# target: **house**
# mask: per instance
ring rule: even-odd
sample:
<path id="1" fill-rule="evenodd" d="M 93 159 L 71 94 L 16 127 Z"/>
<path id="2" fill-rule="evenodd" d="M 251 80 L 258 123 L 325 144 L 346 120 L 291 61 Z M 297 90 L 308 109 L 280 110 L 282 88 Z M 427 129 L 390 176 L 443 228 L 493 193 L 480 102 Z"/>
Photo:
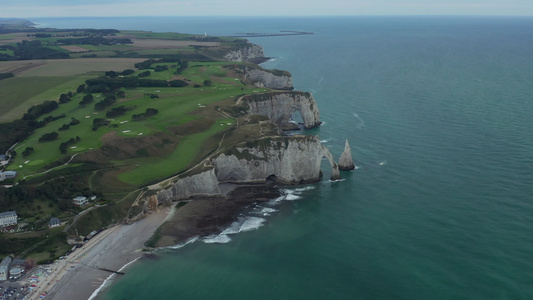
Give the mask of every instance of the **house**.
<path id="1" fill-rule="evenodd" d="M 17 176 L 17 172 L 15 171 L 2 171 L 4 172 L 0 172 L 0 181 L 7 179 L 15 178 Z"/>
<path id="2" fill-rule="evenodd" d="M 6 212 L 0 213 L 0 227 L 5 227 L 9 226 L 16 225 L 18 220 L 18 217 L 15 211 L 8 211 L 10 212 Z"/>
<path id="3" fill-rule="evenodd" d="M 52 217 L 48 223 L 49 228 L 53 228 L 56 227 L 61 226 L 61 222 L 58 218 L 54 217 L 53 218 Z"/>
<path id="4" fill-rule="evenodd" d="M 9 275 L 9 271 L 12 260 L 12 258 L 8 256 L 3 259 L 2 260 L 0 263 L 0 281 L 4 281 L 8 279 Z"/>
<path id="5" fill-rule="evenodd" d="M 8 156 L 6 155 L 0 155 L 0 161 L 7 161 L 8 160 Z"/>
<path id="6" fill-rule="evenodd" d="M 78 197 L 73 198 L 73 203 L 78 206 L 82 206 L 88 203 L 88 201 L 86 197 L 82 196 L 78 196 Z"/>

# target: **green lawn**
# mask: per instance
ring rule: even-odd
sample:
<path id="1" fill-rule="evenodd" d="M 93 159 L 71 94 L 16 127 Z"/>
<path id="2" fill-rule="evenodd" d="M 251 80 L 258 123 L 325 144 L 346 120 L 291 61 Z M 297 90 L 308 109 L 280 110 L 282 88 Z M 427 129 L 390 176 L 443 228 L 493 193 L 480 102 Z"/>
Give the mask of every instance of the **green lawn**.
<path id="1" fill-rule="evenodd" d="M 249 88 L 242 90 L 243 85 L 232 78 L 226 77 L 227 70 L 223 68 L 224 63 L 191 63 L 197 67 L 190 67 L 184 72 L 184 76 L 200 83 L 207 79 L 221 79 L 225 81 L 213 82 L 213 86 L 206 87 L 160 88 L 145 87 L 125 90 L 126 97 L 118 100 L 116 104 L 102 111 L 94 111 L 94 104 L 104 98 L 101 94 L 93 94 L 94 102 L 83 107 L 78 104 L 85 94 L 76 94 L 69 103 L 59 105 L 61 106 L 50 114 L 56 116 L 64 113 L 67 117 L 51 122 L 42 128 L 36 129 L 29 138 L 17 145 L 16 150 L 19 154 L 7 169 L 18 171 L 21 178 L 44 171 L 46 165 L 66 157 L 58 151 L 60 144 L 78 136 L 82 139 L 75 144 L 69 146 L 67 156 L 95 149 L 102 145 L 101 137 L 107 133 L 113 132 L 123 137 L 135 138 L 161 132 L 167 132 L 168 128 L 201 118 L 202 110 L 213 110 L 206 105 L 233 98 L 239 94 L 254 92 Z M 190 166 L 197 157 L 199 150 L 208 138 L 221 131 L 228 128 L 227 123 L 233 123 L 233 120 L 221 119 L 215 121 L 212 117 L 205 122 L 215 123 L 209 130 L 182 137 L 176 149 L 167 157 L 158 157 L 138 158 L 114 162 L 118 165 L 128 165 L 137 166 L 134 170 L 121 174 L 118 179 L 129 184 L 139 185 L 169 176 Z M 110 119 L 105 116 L 107 111 L 117 106 L 125 106 L 131 108 L 126 114 Z M 132 121 L 132 115 L 145 112 L 147 108 L 156 108 L 160 113 L 141 121 Z M 163 72 L 152 72 L 148 78 L 168 80 L 175 76 L 173 68 Z M 105 118 L 111 122 L 110 126 L 92 130 L 94 118 Z M 42 135 L 51 132 L 59 132 L 59 137 L 56 141 L 44 142 L 37 141 Z M 72 117 L 78 119 L 81 123 L 63 131 L 57 131 L 62 125 L 70 122 Z M 57 98 L 62 90 L 55 88 L 40 94 L 50 95 L 55 92 L 53 99 Z M 33 147 L 35 152 L 24 158 L 21 154 L 26 147 Z M 70 87 L 76 87 L 82 79 L 75 76 Z M 150 94 L 157 94 L 159 98 L 151 99 Z M 192 111 L 197 111 L 198 116 L 189 115 Z"/>
<path id="2" fill-rule="evenodd" d="M 77 87 L 87 79 L 86 77 L 73 77 L 52 76 L 48 77 L 16 77 L 0 80 L 0 97 L 3 109 L 0 109 L 0 122 L 6 122 L 21 118 L 28 108 L 34 105 L 39 104 L 46 100 L 54 100 L 58 98 L 60 94 L 70 91 L 75 91 Z"/>
<path id="3" fill-rule="evenodd" d="M 198 159 L 199 148 L 203 146 L 205 141 L 211 136 L 234 125 L 234 120 L 230 119 L 219 119 L 215 124 L 211 126 L 209 130 L 196 134 L 186 136 L 173 153 L 167 157 L 153 157 L 127 160 L 119 162 L 123 164 L 136 165 L 136 168 L 132 171 L 120 174 L 118 177 L 120 180 L 130 184 L 139 185 L 146 184 L 162 178 L 168 177 L 174 174 L 184 170 L 189 167 Z"/>

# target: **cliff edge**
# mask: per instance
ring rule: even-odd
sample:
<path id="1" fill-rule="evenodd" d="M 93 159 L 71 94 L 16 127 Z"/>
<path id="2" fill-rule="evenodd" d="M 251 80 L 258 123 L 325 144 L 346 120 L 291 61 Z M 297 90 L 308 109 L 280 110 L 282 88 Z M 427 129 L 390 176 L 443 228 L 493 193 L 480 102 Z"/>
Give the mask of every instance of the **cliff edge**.
<path id="1" fill-rule="evenodd" d="M 261 115 L 268 116 L 273 123 L 280 127 L 291 127 L 294 125 L 290 123 L 292 115 L 296 112 L 299 112 L 302 118 L 305 128 L 313 128 L 320 125 L 319 112 L 316 102 L 310 93 L 294 91 L 295 92 L 273 92 L 261 94 L 254 94 L 243 97 L 243 101 L 247 103 L 249 107 L 248 113 L 254 115 Z"/>

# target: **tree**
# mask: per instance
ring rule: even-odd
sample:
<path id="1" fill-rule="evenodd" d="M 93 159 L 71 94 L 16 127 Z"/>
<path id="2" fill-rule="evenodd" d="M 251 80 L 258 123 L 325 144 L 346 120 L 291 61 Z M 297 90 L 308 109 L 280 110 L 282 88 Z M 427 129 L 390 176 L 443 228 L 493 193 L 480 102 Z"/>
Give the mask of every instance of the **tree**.
<path id="1" fill-rule="evenodd" d="M 86 87 L 86 85 L 85 84 L 81 84 L 81 86 L 80 84 L 76 90 L 77 93 L 81 93 L 85 91 Z"/>
<path id="2" fill-rule="evenodd" d="M 70 101 L 70 97 L 66 94 L 61 94 L 59 98 L 59 102 L 63 104 L 68 102 Z"/>
<path id="3" fill-rule="evenodd" d="M 57 132 L 49 132 L 51 133 L 47 133 L 43 134 L 39 139 L 39 142 L 43 142 L 52 141 L 57 139 L 59 135 Z"/>
<path id="4" fill-rule="evenodd" d="M 203 85 L 206 86 L 212 86 L 212 81 L 210 80 L 204 80 Z"/>
<path id="5" fill-rule="evenodd" d="M 138 74 L 139 79 L 140 78 L 142 77 L 146 77 L 150 76 L 151 72 L 149 71 L 145 71 Z"/>
<path id="6" fill-rule="evenodd" d="M 83 106 L 88 104 L 92 102 L 93 102 L 93 96 L 92 94 L 88 94 L 84 96 L 82 100 L 79 104 Z"/>
<path id="7" fill-rule="evenodd" d="M 22 156 L 27 157 L 25 156 L 29 156 L 32 153 L 34 152 L 34 148 L 32 147 L 26 147 L 24 151 L 22 152 Z"/>

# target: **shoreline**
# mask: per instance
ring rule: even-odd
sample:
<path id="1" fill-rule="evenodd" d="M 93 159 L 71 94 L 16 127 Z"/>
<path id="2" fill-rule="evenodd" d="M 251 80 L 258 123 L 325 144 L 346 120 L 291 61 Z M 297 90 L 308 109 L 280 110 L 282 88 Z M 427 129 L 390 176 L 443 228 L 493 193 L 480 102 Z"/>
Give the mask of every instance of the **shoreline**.
<path id="1" fill-rule="evenodd" d="M 126 225 L 117 225 L 104 231 L 97 235 L 86 244 L 74 251 L 68 258 L 60 260 L 49 276 L 35 290 L 28 299 L 38 299 L 42 293 L 46 293 L 46 297 L 53 299 L 87 299 L 96 297 L 95 291 L 103 289 L 102 286 L 110 276 L 109 272 L 97 268 L 116 270 L 123 269 L 143 256 L 144 243 L 152 236 L 154 232 L 172 212 L 172 207 L 164 207 L 155 212 L 152 212 L 137 222 Z"/>
<path id="2" fill-rule="evenodd" d="M 117 274 L 102 270 L 97 268 L 104 268 L 116 271 L 122 272 L 149 253 L 142 251 L 144 244 L 163 223 L 178 223 L 186 227 L 179 235 L 181 239 L 173 240 L 170 244 L 158 246 L 155 249 L 177 249 L 199 240 L 209 243 L 227 242 L 232 239 L 225 239 L 219 240 L 218 237 L 256 229 L 263 225 L 264 218 L 270 214 L 263 214 L 259 217 L 251 213 L 251 209 L 266 206 L 277 205 L 281 198 L 288 200 L 294 200 L 291 194 L 283 194 L 284 189 L 280 187 L 275 187 L 280 193 L 278 197 L 263 200 L 259 194 L 253 201 L 242 199 L 248 198 L 255 189 L 238 192 L 238 196 L 232 193 L 244 187 L 230 186 L 227 194 L 233 194 L 233 200 L 199 199 L 190 200 L 187 204 L 177 210 L 175 202 L 172 206 L 160 207 L 157 212 L 151 212 L 143 218 L 131 224 L 125 225 L 121 224 L 105 230 L 97 235 L 86 244 L 76 250 L 67 259 L 55 261 L 59 264 L 54 267 L 46 282 L 40 284 L 28 299 L 39 299 L 39 295 L 46 292 L 46 297 L 62 300 L 77 299 L 97 299 L 100 294 L 113 284 Z M 221 213 L 218 217 L 226 221 L 222 223 L 217 222 L 213 215 L 218 210 L 206 209 L 216 207 L 216 202 L 227 201 L 231 208 Z M 263 219 L 253 225 L 240 218 L 241 213 L 246 213 L 248 219 L 254 220 Z M 241 228 L 229 229 L 240 221 Z M 272 208 L 269 212 L 276 211 Z"/>

